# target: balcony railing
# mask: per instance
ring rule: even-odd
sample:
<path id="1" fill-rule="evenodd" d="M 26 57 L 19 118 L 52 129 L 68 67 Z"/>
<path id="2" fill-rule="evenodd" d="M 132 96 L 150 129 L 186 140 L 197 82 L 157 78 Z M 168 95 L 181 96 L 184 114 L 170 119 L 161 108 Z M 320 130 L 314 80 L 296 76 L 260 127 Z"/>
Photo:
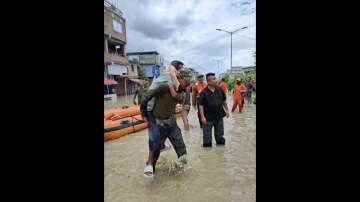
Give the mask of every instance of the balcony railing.
<path id="1" fill-rule="evenodd" d="M 128 63 L 128 61 L 126 55 L 122 55 L 115 53 L 106 53 L 105 51 L 104 56 L 105 61 L 113 61 L 113 62 L 125 65 L 129 64 Z"/>
<path id="2" fill-rule="evenodd" d="M 122 11 L 110 2 L 106 0 L 104 0 L 104 7 L 106 7 L 110 9 L 116 13 L 117 14 L 121 16 L 123 15 Z"/>

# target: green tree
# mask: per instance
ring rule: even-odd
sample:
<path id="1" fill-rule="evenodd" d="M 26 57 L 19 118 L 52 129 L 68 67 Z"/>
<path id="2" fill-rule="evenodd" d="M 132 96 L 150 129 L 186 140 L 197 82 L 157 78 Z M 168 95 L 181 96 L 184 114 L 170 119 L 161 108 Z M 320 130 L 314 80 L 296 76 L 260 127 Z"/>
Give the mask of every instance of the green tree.
<path id="1" fill-rule="evenodd" d="M 145 79 L 146 78 L 146 74 L 145 70 L 142 65 L 138 65 L 138 75 L 139 79 Z"/>
<path id="2" fill-rule="evenodd" d="M 229 92 L 230 91 L 232 91 L 234 87 L 234 79 L 229 79 L 227 82 Z"/>
<path id="3" fill-rule="evenodd" d="M 222 78 L 226 79 L 225 80 L 225 82 L 228 82 L 229 80 L 229 76 L 226 72 Z"/>

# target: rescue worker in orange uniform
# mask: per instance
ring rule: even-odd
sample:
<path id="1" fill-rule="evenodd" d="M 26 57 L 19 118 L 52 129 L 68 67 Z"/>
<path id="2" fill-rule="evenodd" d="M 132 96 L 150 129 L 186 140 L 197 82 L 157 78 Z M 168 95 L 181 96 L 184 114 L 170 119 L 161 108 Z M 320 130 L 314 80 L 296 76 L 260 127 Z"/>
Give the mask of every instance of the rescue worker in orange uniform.
<path id="1" fill-rule="evenodd" d="M 227 84 L 225 78 L 222 78 L 221 82 L 220 82 L 219 86 L 224 92 L 226 96 L 228 90 L 226 89 L 228 89 Z"/>
<path id="2" fill-rule="evenodd" d="M 197 78 L 198 81 L 194 84 L 192 91 L 192 104 L 194 108 L 196 105 L 198 112 L 198 116 L 200 127 L 201 128 L 203 127 L 202 120 L 201 122 L 201 117 L 199 107 L 199 100 L 201 91 L 206 88 L 207 84 L 205 80 L 204 82 L 204 75 L 199 75 Z"/>
<path id="3" fill-rule="evenodd" d="M 244 96 L 247 90 L 246 91 L 246 86 L 241 82 L 243 81 L 237 81 L 235 87 L 234 85 L 233 96 L 233 104 L 232 111 L 233 113 L 238 106 L 239 108 L 239 113 L 242 113 L 243 109 L 244 101 Z"/>

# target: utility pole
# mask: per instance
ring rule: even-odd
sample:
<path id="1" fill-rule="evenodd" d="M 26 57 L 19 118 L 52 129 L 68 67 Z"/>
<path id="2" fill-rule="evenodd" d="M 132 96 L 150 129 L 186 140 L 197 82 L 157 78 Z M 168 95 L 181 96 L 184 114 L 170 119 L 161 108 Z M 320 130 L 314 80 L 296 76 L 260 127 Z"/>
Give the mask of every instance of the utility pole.
<path id="1" fill-rule="evenodd" d="M 219 76 L 220 72 L 220 65 L 219 64 L 221 60 L 217 59 L 216 62 L 217 60 L 217 76 Z"/>
<path id="2" fill-rule="evenodd" d="M 231 48 L 230 63 L 230 70 L 232 67 L 232 35 L 240 30 L 242 30 L 248 28 L 246 25 L 245 27 L 243 27 L 239 29 L 233 31 L 229 31 L 221 29 L 215 29 L 218 31 L 222 31 L 227 33 L 230 34 L 231 40 Z"/>
<path id="3" fill-rule="evenodd" d="M 231 49 L 230 62 L 230 70 L 232 67 L 232 36 L 234 32 L 230 32 L 231 40 Z"/>

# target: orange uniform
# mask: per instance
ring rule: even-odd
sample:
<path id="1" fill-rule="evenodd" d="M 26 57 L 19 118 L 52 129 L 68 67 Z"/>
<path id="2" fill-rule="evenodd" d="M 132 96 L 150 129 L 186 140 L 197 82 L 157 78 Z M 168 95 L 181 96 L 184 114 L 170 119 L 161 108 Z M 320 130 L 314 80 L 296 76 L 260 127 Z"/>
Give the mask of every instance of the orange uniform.
<path id="1" fill-rule="evenodd" d="M 227 93 L 227 83 L 222 81 L 221 81 L 219 85 L 219 86 L 224 92 L 226 96 Z"/>
<path id="2" fill-rule="evenodd" d="M 233 95 L 233 104 L 232 111 L 233 113 L 238 106 L 239 108 L 239 112 L 241 113 L 243 109 L 243 103 L 244 98 L 241 94 L 241 93 L 246 92 L 246 88 L 244 84 L 239 84 L 241 85 L 236 85 L 234 86 Z"/>
<path id="3" fill-rule="evenodd" d="M 202 84 L 198 82 L 197 83 L 193 85 L 192 90 L 192 101 L 194 105 L 196 103 L 196 99 L 200 94 L 203 89 L 206 88 L 207 84 L 208 83 L 204 82 Z"/>
<path id="4" fill-rule="evenodd" d="M 247 90 L 246 86 L 243 84 L 242 83 L 239 87 L 240 95 L 241 100 L 242 100 L 245 98 L 240 94 L 246 92 Z"/>
<path id="5" fill-rule="evenodd" d="M 233 93 L 233 100 L 235 101 L 236 100 L 240 100 L 241 98 L 239 85 L 235 84 L 234 86 Z"/>

